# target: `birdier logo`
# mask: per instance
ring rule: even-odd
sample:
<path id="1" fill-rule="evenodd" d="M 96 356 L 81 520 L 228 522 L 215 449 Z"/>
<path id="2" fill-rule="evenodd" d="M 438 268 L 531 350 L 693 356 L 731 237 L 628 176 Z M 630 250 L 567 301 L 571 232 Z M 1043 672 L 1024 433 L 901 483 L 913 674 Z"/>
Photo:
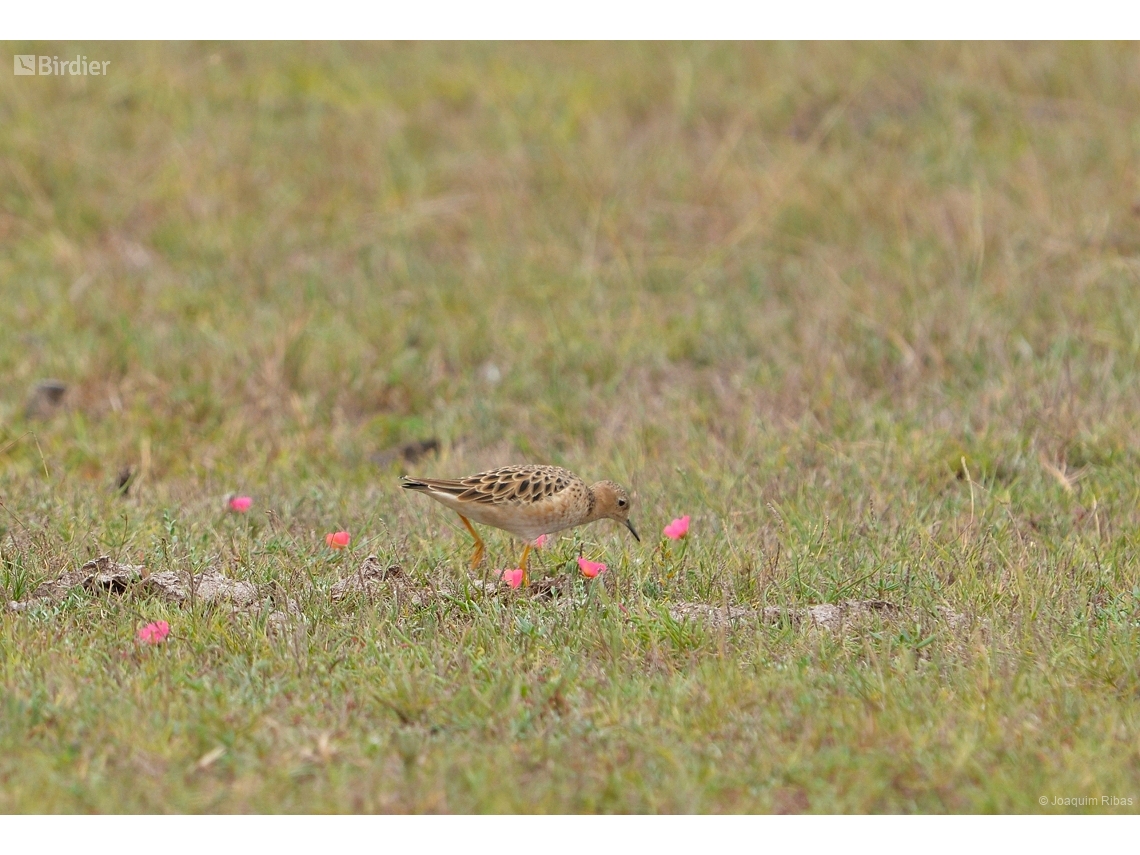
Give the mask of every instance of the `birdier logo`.
<path id="1" fill-rule="evenodd" d="M 74 60 L 62 59 L 56 56 L 14 55 L 14 75 L 67 76 L 97 76 L 106 75 L 111 61 L 88 60 L 87 56 L 77 55 Z"/>

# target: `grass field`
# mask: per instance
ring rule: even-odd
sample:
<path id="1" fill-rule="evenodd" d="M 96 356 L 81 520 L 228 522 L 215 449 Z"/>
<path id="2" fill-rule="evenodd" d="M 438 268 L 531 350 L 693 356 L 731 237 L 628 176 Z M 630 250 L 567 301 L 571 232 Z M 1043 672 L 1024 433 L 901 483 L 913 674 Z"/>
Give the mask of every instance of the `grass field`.
<path id="1" fill-rule="evenodd" d="M 5 52 L 110 60 L 106 77 L 0 77 L 0 588 L 21 610 L 0 609 L 0 812 L 1138 812 L 1140 786 L 1140 52 L 1135 45 L 711 45 L 647 44 L 155 45 L 15 43 Z M 560 581 L 558 598 L 478 585 L 517 560 L 519 544 L 492 529 L 486 565 L 470 572 L 471 541 L 453 513 L 398 488 L 398 475 L 457 476 L 512 462 L 548 462 L 631 488 L 641 545 L 612 522 L 575 530 L 537 554 L 531 573 Z M 157 573 L 218 573 L 256 586 L 258 607 L 165 600 L 143 585 L 31 598 L 38 586 L 101 555 Z M 362 596 L 331 594 L 371 554 L 401 573 Z M 832 626 L 801 619 L 807 607 L 856 600 L 891 604 Z M 411 464 L 376 453 L 431 437 L 440 448 Z M 59 405 L 28 403 L 33 386 L 49 377 L 68 385 Z M 147 646 L 135 634 L 150 620 L 169 621 L 169 638 Z M 662 527 L 685 513 L 693 518 L 686 541 L 666 541 Z M 579 554 L 609 565 L 593 583 L 577 574 Z M 254 498 L 246 515 L 225 510 L 231 492 Z M 350 531 L 348 550 L 326 548 L 326 532 Z"/>

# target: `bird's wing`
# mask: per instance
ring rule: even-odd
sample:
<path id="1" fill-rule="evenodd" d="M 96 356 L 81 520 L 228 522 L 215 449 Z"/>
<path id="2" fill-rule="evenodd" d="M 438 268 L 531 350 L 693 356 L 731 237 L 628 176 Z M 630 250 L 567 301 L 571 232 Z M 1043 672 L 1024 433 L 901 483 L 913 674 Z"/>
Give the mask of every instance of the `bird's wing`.
<path id="1" fill-rule="evenodd" d="M 408 489 L 445 494 L 460 502 L 487 504 L 538 502 L 552 497 L 571 486 L 577 478 L 571 473 L 559 467 L 545 466 L 511 466 L 473 475 L 459 480 L 405 478 L 402 485 Z"/>

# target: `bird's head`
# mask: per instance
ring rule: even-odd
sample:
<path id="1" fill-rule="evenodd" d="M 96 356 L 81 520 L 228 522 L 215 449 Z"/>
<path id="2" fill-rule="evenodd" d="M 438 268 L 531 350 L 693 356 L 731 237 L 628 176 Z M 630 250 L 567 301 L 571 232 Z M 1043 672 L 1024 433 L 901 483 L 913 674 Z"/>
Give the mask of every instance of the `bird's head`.
<path id="1" fill-rule="evenodd" d="M 606 480 L 595 483 L 591 488 L 595 498 L 594 519 L 612 519 L 626 526 L 637 541 L 641 540 L 629 518 L 631 510 L 632 502 L 626 490 L 620 485 L 612 481 Z"/>

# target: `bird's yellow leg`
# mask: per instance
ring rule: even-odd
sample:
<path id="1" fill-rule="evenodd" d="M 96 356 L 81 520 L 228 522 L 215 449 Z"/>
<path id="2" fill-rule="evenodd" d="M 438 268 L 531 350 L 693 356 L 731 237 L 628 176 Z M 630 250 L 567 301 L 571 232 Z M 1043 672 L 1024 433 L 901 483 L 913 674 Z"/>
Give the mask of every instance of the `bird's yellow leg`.
<path id="1" fill-rule="evenodd" d="M 523 572 L 521 583 L 522 587 L 528 585 L 528 567 L 527 562 L 529 553 L 531 550 L 531 544 L 528 543 L 525 547 L 520 560 L 519 565 Z"/>
<path id="2" fill-rule="evenodd" d="M 465 526 L 475 540 L 475 551 L 471 563 L 471 568 L 474 569 L 478 566 L 484 556 L 485 544 L 477 532 L 466 517 L 459 513 L 459 516 Z"/>

